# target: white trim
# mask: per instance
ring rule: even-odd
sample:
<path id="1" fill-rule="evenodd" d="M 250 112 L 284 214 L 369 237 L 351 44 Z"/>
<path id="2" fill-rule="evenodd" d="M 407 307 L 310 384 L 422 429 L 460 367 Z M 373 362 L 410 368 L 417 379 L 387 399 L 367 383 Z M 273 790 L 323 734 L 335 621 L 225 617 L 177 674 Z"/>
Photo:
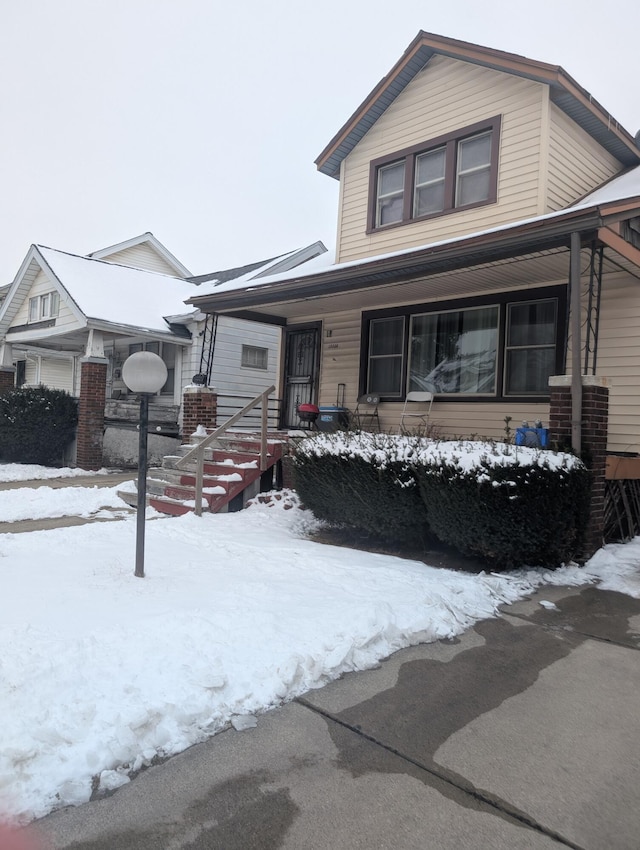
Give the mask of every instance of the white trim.
<path id="1" fill-rule="evenodd" d="M 87 254 L 87 258 L 98 259 L 102 259 L 119 252 L 142 244 L 148 244 L 177 272 L 179 276 L 186 278 L 192 276 L 191 271 L 182 264 L 150 231 L 140 235 L 124 241 Z"/>

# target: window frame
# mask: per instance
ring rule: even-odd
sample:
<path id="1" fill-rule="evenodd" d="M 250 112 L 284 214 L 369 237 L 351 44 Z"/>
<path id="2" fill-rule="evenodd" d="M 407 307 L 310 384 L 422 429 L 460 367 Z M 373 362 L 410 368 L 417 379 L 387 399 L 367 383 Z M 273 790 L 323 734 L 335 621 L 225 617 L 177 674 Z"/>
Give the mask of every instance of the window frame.
<path id="1" fill-rule="evenodd" d="M 476 208 L 497 202 L 498 167 L 501 124 L 501 116 L 497 115 L 484 121 L 469 125 L 452 133 L 445 134 L 370 161 L 367 225 L 366 234 L 376 233 L 415 222 L 422 221 Z M 486 199 L 462 205 L 456 205 L 458 178 L 458 144 L 476 136 L 480 136 L 491 132 L 491 156 L 489 166 L 489 193 Z M 414 216 L 414 208 L 416 201 L 416 164 L 419 156 L 433 152 L 439 149 L 445 149 L 444 209 Z M 403 161 L 405 165 L 404 180 L 403 209 L 401 220 L 379 225 L 378 181 L 380 172 L 387 167 Z"/>
<path id="2" fill-rule="evenodd" d="M 243 344 L 241 346 L 241 368 L 255 369 L 262 371 L 268 371 L 269 351 L 268 347 Z M 246 362 L 250 359 L 249 352 L 255 353 L 259 352 L 264 359 L 264 365 L 258 365 L 254 363 Z"/>
<path id="3" fill-rule="evenodd" d="M 46 320 L 58 318 L 59 312 L 59 306 L 60 300 L 58 290 L 51 290 L 44 293 L 29 298 L 28 311 L 28 323 L 31 324 Z"/>
<path id="4" fill-rule="evenodd" d="M 507 317 L 511 304 L 556 300 L 555 374 L 563 374 L 566 349 L 567 293 L 566 286 L 557 285 L 522 291 L 510 291 L 464 299 L 454 299 L 445 301 L 406 305 L 378 310 L 362 311 L 359 386 L 359 394 L 374 392 L 369 385 L 369 351 L 370 329 L 372 321 L 403 317 L 405 322 L 404 343 L 402 358 L 401 394 L 397 395 L 383 394 L 380 401 L 396 402 L 403 401 L 408 390 L 411 335 L 411 317 L 428 314 L 435 314 L 494 306 L 498 307 L 498 326 L 495 392 L 490 394 L 437 393 L 438 401 L 449 403 L 487 403 L 548 402 L 549 392 L 542 394 L 530 393 L 506 394 Z"/>
<path id="5" fill-rule="evenodd" d="M 163 387 L 154 395 L 175 398 L 176 374 L 177 368 L 176 366 L 178 346 L 174 343 L 157 340 L 148 340 L 128 344 L 128 348 L 129 356 L 140 351 L 149 351 L 160 356 L 167 368 L 167 380 Z M 174 349 L 174 362 L 173 366 L 168 365 L 164 357 L 164 345 L 171 345 Z M 168 385 L 169 389 L 165 389 Z"/>

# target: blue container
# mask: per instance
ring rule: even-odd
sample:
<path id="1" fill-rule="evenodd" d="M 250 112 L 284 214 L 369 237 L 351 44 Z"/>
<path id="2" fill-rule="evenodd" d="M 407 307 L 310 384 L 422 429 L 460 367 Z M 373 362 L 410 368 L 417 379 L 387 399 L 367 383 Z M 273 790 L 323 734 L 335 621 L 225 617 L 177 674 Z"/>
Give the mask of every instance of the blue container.
<path id="1" fill-rule="evenodd" d="M 545 428 L 527 427 L 517 427 L 515 433 L 515 444 L 519 446 L 524 446 L 542 448 L 548 447 L 549 441 L 549 429 Z"/>
<path id="2" fill-rule="evenodd" d="M 340 406 L 320 406 L 318 418 L 316 422 L 316 427 L 319 431 L 326 432 L 333 432 L 343 429 L 347 429 L 349 422 L 347 409 Z"/>

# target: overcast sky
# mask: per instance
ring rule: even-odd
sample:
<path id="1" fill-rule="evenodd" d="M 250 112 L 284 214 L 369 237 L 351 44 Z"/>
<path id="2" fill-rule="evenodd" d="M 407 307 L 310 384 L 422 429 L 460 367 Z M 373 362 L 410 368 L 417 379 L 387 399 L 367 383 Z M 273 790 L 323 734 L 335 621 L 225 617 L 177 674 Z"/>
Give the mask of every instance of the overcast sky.
<path id="1" fill-rule="evenodd" d="M 328 246 L 335 243 L 338 183 L 317 171 L 313 160 L 401 54 L 420 29 L 516 53 L 562 66 L 633 135 L 640 127 L 639 55 L 640 3 L 606 4 L 592 0 L 491 0 L 436 3 L 425 0 L 270 0 L 3 0 L 0 15 L 0 113 L 2 120 L 0 171 L 0 284 L 11 282 L 33 241 L 82 255 L 150 230 L 195 274 L 255 261 L 322 239 Z"/>

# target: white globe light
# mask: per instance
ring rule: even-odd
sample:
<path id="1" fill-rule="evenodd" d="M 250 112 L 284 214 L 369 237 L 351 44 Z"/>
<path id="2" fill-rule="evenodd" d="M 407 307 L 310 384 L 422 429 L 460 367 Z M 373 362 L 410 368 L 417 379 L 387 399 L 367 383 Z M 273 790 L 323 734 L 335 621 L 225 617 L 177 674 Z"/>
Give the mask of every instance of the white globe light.
<path id="1" fill-rule="evenodd" d="M 165 363 L 157 354 L 146 351 L 141 351 L 130 355 L 124 363 L 122 369 L 122 378 L 127 387 L 134 393 L 157 393 L 167 381 L 168 372 Z"/>

